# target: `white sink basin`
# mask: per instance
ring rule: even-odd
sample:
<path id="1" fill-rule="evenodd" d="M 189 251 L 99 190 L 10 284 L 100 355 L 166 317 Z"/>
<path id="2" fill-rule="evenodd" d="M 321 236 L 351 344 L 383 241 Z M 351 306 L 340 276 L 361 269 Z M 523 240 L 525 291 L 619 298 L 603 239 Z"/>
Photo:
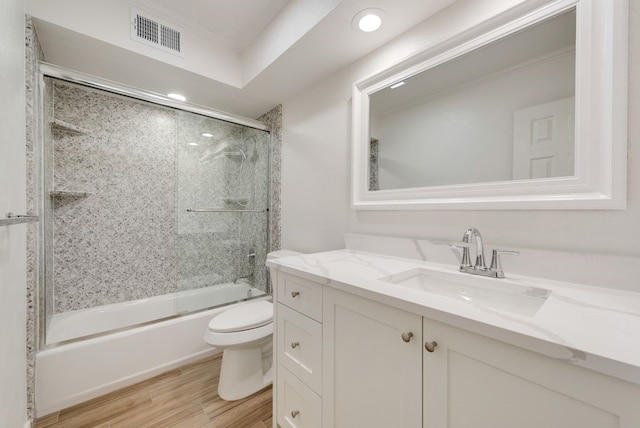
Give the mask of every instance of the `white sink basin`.
<path id="1" fill-rule="evenodd" d="M 477 307 L 501 310 L 528 316 L 533 316 L 542 306 L 551 292 L 547 289 L 525 285 L 503 278 L 499 279 L 479 276 L 465 273 L 450 273 L 421 268 L 416 268 L 387 277 L 381 280 L 405 287 L 467 302 Z"/>

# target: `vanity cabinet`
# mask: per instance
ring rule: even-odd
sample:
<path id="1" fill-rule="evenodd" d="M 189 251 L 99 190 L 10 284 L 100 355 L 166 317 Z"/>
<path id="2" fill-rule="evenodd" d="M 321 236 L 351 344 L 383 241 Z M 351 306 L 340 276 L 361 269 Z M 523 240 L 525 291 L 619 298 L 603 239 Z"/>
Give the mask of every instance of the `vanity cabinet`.
<path id="1" fill-rule="evenodd" d="M 562 428 L 569 427 L 592 428 L 640 428 L 640 387 L 578 366 L 445 324 L 424 318 L 423 341 L 438 343 L 433 352 L 423 351 L 423 428 Z"/>
<path id="2" fill-rule="evenodd" d="M 278 424 L 282 428 L 322 428 L 322 295 L 323 289 L 322 285 L 295 276 L 278 274 L 275 280 L 277 285 L 275 295 L 275 322 L 274 341 L 276 362 L 274 362 L 275 376 L 274 424 Z"/>
<path id="3" fill-rule="evenodd" d="M 306 286 L 315 285 L 314 291 L 321 313 L 314 312 L 319 319 L 313 319 L 279 302 L 276 334 L 278 364 L 275 411 L 281 428 L 310 426 L 328 428 L 568 428 L 640 428 L 640 386 L 440 322 L 380 302 L 302 279 Z M 317 359 L 301 364 L 310 368 L 295 368 L 295 359 L 285 351 L 292 338 L 288 336 L 286 324 L 289 320 L 297 326 L 290 329 L 314 330 L 306 325 L 313 320 L 321 330 L 321 359 L 321 368 Z M 277 293 L 284 292 L 284 285 L 302 281 L 292 275 L 279 273 Z M 290 416 L 297 411 L 297 420 Z M 316 384 L 319 373 L 322 381 Z"/>

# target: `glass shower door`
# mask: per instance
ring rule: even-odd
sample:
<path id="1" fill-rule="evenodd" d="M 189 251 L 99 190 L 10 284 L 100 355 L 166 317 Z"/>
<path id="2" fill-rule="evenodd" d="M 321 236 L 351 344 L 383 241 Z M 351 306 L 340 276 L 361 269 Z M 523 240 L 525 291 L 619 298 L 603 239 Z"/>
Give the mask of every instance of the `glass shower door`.
<path id="1" fill-rule="evenodd" d="M 268 244 L 269 132 L 185 112 L 179 112 L 177 122 L 178 135 L 177 146 L 178 183 L 177 190 L 177 272 L 178 290 L 176 304 L 178 313 L 187 313 L 264 295 L 267 287 L 265 262 Z"/>

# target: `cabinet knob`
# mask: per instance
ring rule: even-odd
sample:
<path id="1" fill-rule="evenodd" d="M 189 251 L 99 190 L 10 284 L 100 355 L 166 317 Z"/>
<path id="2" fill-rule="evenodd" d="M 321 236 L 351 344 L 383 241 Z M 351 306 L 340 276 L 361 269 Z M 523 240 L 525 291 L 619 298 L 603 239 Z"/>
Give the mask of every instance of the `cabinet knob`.
<path id="1" fill-rule="evenodd" d="M 294 349 L 300 345 L 300 343 L 298 342 L 292 342 L 291 345 L 292 348 Z"/>
<path id="2" fill-rule="evenodd" d="M 413 338 L 413 333 L 411 332 L 403 332 L 401 336 L 403 341 L 408 343 L 409 341 L 410 343 L 412 336 Z"/>
<path id="3" fill-rule="evenodd" d="M 299 410 L 295 410 L 291 412 L 291 414 L 292 418 L 296 418 L 300 413 Z"/>
<path id="4" fill-rule="evenodd" d="M 298 291 L 293 291 L 291 294 L 292 298 L 294 298 L 300 295 L 300 292 Z"/>
<path id="5" fill-rule="evenodd" d="M 436 341 L 432 341 L 430 342 L 425 342 L 425 348 L 429 353 L 434 352 L 436 347 L 437 347 L 437 343 Z"/>

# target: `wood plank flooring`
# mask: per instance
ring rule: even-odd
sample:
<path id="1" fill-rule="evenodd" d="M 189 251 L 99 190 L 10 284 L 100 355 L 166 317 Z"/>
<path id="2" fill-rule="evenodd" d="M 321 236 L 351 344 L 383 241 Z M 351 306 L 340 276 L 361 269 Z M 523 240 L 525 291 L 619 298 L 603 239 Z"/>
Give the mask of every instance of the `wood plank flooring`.
<path id="1" fill-rule="evenodd" d="M 224 401 L 216 394 L 222 354 L 217 355 L 167 372 L 153 378 L 49 415 L 39 418 L 35 424 L 35 428 L 77 428 L 84 427 L 107 428 L 154 428 L 167 427 L 190 428 L 272 428 L 272 388 L 270 387 L 242 400 L 232 401 Z"/>

